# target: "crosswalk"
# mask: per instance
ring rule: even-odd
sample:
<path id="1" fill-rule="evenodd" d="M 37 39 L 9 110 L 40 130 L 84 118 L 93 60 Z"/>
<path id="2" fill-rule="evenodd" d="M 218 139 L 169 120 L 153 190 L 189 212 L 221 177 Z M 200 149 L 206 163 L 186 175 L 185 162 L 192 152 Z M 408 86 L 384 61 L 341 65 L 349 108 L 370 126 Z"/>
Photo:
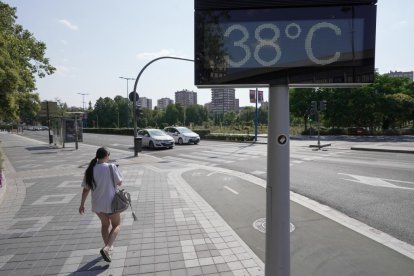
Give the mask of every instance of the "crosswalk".
<path id="1" fill-rule="evenodd" d="M 209 150 L 202 148 L 195 152 L 191 152 L 183 151 L 175 155 L 164 156 L 163 159 L 174 162 L 189 164 L 196 164 L 221 167 L 219 166 L 230 165 L 239 162 L 245 162 L 253 164 L 257 164 L 259 163 L 265 165 L 267 160 L 267 147 L 263 146 L 251 147 L 244 147 L 230 146 L 225 148 L 213 148 Z M 348 151 L 335 150 L 327 151 L 315 151 L 309 148 L 302 147 L 291 148 L 290 157 L 290 166 L 299 166 L 304 163 L 327 158 L 344 158 L 342 157 L 350 152 Z M 266 167 L 259 170 L 252 168 L 251 174 L 259 176 L 266 174 Z"/>

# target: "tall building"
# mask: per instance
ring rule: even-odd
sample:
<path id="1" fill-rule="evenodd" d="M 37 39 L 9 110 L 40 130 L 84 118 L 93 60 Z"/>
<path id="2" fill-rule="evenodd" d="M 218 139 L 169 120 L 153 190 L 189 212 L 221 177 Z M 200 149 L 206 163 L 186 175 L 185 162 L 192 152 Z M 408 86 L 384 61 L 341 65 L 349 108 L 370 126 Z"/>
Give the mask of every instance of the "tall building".
<path id="1" fill-rule="evenodd" d="M 238 111 L 238 99 L 235 98 L 235 89 L 233 88 L 212 88 L 211 91 L 212 100 L 211 103 L 211 112 L 215 114 L 221 114 L 225 113 L 229 111 Z"/>
<path id="2" fill-rule="evenodd" d="M 236 112 L 238 112 L 240 108 L 239 99 L 236 98 L 235 101 L 235 107 L 234 107 Z"/>
<path id="3" fill-rule="evenodd" d="M 162 110 L 167 108 L 168 105 L 174 104 L 174 101 L 172 99 L 168 98 L 162 98 L 157 100 L 157 108 Z"/>
<path id="4" fill-rule="evenodd" d="M 180 91 L 175 92 L 175 102 L 181 104 L 181 105 L 186 107 L 192 105 L 196 105 L 197 103 L 197 93 L 192 91 L 189 91 L 185 89 Z"/>
<path id="5" fill-rule="evenodd" d="M 390 73 L 385 74 L 392 77 L 403 77 L 408 78 L 412 81 L 414 81 L 414 72 L 412 71 L 405 72 L 395 71 L 390 71 Z"/>
<path id="6" fill-rule="evenodd" d="M 149 99 L 145 97 L 140 97 L 138 100 L 138 107 L 139 105 L 142 109 L 146 108 L 144 109 L 152 109 L 152 99 Z"/>

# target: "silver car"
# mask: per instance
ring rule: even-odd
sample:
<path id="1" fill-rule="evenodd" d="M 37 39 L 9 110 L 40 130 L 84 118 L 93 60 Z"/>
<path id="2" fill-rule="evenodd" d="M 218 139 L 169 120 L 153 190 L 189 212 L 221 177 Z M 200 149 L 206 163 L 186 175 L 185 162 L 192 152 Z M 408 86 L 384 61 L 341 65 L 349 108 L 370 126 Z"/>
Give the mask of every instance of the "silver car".
<path id="1" fill-rule="evenodd" d="M 142 137 L 142 146 L 145 147 L 149 147 L 150 149 L 161 148 L 169 148 L 169 149 L 173 148 L 174 144 L 174 139 L 161 130 L 157 129 L 143 129 L 138 132 L 138 136 Z"/>
<path id="2" fill-rule="evenodd" d="M 185 127 L 166 127 L 164 130 L 167 134 L 174 138 L 175 143 L 182 144 L 186 143 L 187 144 L 191 143 L 198 144 L 200 140 L 200 136 L 196 133 L 189 129 Z"/>

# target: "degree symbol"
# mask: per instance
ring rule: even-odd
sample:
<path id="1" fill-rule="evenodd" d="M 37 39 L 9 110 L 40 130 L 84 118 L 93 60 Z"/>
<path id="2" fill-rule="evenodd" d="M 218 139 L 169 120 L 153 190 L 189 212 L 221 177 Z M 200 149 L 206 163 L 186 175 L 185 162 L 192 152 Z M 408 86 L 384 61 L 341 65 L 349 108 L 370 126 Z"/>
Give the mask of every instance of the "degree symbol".
<path id="1" fill-rule="evenodd" d="M 301 33 L 301 29 L 299 25 L 295 23 L 290 23 L 292 24 L 287 25 L 285 29 L 285 33 L 287 37 L 291 39 L 295 39 L 299 37 Z M 289 32 L 291 28 L 296 28 L 296 34 L 290 34 L 290 32 Z"/>

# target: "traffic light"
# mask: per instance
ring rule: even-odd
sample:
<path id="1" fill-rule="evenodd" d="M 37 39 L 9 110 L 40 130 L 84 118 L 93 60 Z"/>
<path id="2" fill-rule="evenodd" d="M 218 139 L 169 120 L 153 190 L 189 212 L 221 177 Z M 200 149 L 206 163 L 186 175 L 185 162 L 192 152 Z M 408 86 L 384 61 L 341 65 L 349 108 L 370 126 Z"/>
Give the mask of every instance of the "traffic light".
<path id="1" fill-rule="evenodd" d="M 141 106 L 137 104 L 137 105 L 135 109 L 135 114 L 136 118 L 137 118 L 143 115 L 143 111 Z"/>
<path id="2" fill-rule="evenodd" d="M 317 108 L 317 101 L 312 101 L 311 104 L 311 111 L 310 109 L 311 114 L 312 114 L 316 113 L 318 109 Z"/>
<path id="3" fill-rule="evenodd" d="M 325 111 L 327 107 L 327 101 L 326 100 L 322 100 L 321 102 L 320 100 L 320 111 Z"/>

